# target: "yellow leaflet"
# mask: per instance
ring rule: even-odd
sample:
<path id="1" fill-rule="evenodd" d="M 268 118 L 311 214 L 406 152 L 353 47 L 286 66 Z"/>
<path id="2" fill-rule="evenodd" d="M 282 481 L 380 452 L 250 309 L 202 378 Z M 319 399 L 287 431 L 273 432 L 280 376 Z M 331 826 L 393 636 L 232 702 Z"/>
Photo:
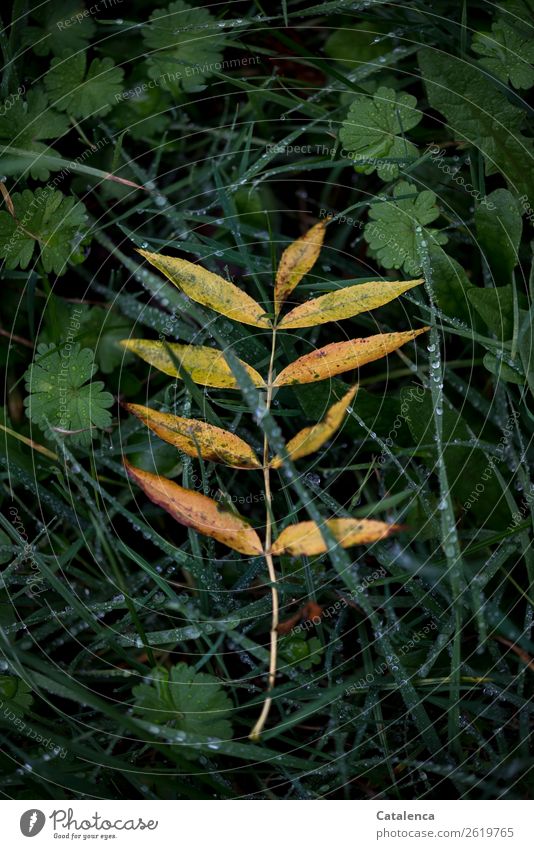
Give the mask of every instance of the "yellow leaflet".
<path id="1" fill-rule="evenodd" d="M 343 421 L 347 408 L 356 394 L 357 386 L 354 386 L 336 403 L 329 409 L 323 420 L 312 426 L 299 431 L 287 444 L 286 448 L 291 460 L 299 459 L 317 451 L 337 430 Z M 284 463 L 280 456 L 276 456 L 270 463 L 271 468 L 279 468 Z"/>
<path id="2" fill-rule="evenodd" d="M 174 257 L 139 250 L 138 252 L 190 298 L 203 305 L 238 322 L 259 327 L 271 328 L 271 323 L 264 310 L 256 301 L 232 283 L 194 263 Z"/>
<path id="3" fill-rule="evenodd" d="M 277 377 L 274 382 L 274 386 L 309 383 L 332 377 L 378 359 L 390 353 L 429 329 L 425 327 L 418 330 L 397 333 L 379 334 L 369 337 L 330 344 L 298 359 L 285 368 Z"/>
<path id="4" fill-rule="evenodd" d="M 295 556 L 302 555 L 315 555 L 326 553 L 328 549 L 323 539 L 318 526 L 315 522 L 309 521 L 289 526 L 284 529 L 272 546 L 272 555 L 279 555 L 286 554 Z M 337 542 L 344 548 L 360 544 L 370 543 L 385 538 L 395 531 L 399 530 L 401 526 L 370 520 L 350 519 L 332 519 L 325 522 Z"/>
<path id="5" fill-rule="evenodd" d="M 201 457 L 206 460 L 224 464 L 235 468 L 248 469 L 262 468 L 252 448 L 243 440 L 234 434 L 204 422 L 160 412 L 144 406 L 135 404 L 124 404 L 125 409 L 137 416 L 142 422 L 161 438 L 192 457 Z"/>
<path id="6" fill-rule="evenodd" d="M 150 500 L 159 505 L 180 523 L 216 540 L 241 553 L 253 556 L 262 555 L 262 545 L 257 533 L 244 518 L 223 508 L 221 504 L 202 494 L 184 488 L 169 480 L 134 467 L 124 460 L 124 464 L 128 474 L 143 490 Z"/>
<path id="7" fill-rule="evenodd" d="M 277 273 L 274 294 L 275 314 L 279 313 L 281 306 L 303 277 L 314 265 L 320 253 L 328 220 L 324 220 L 313 226 L 309 231 L 286 248 L 282 255 Z"/>
<path id="8" fill-rule="evenodd" d="M 304 303 L 295 308 L 286 315 L 279 324 L 279 329 L 304 328 L 351 317 L 366 311 L 372 310 L 385 304 L 398 297 L 410 289 L 422 283 L 422 279 L 394 282 L 376 281 L 359 284 L 334 291 Z"/>
<path id="9" fill-rule="evenodd" d="M 173 343 L 168 346 L 172 351 L 177 360 L 195 383 L 207 386 L 221 388 L 238 388 L 237 382 L 222 353 L 214 348 Z M 173 377 L 181 377 L 171 358 L 165 345 L 160 340 L 124 339 L 120 344 L 159 370 Z M 240 361 L 256 387 L 264 387 L 264 380 L 256 370 L 242 361 Z"/>

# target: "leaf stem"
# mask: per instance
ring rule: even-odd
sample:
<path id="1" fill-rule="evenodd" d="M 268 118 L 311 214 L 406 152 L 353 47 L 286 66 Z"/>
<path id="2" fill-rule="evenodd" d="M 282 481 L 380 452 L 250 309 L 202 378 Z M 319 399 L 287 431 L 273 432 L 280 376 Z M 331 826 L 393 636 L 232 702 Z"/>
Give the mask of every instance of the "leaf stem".
<path id="1" fill-rule="evenodd" d="M 267 694 L 260 715 L 249 736 L 251 740 L 257 741 L 260 737 L 269 714 L 272 702 L 270 694 L 275 684 L 277 665 L 278 631 L 279 617 L 279 599 L 276 572 L 271 552 L 272 538 L 272 499 L 270 479 L 269 454 L 269 445 L 267 433 L 265 433 L 263 448 L 263 470 L 266 505 L 265 546 L 265 558 L 271 587 L 272 609 L 270 636 L 270 652 Z M 267 381 L 267 388 L 265 404 L 266 412 L 270 411 L 272 399 L 274 366 L 276 346 L 276 327 L 273 327 L 271 351 Z"/>

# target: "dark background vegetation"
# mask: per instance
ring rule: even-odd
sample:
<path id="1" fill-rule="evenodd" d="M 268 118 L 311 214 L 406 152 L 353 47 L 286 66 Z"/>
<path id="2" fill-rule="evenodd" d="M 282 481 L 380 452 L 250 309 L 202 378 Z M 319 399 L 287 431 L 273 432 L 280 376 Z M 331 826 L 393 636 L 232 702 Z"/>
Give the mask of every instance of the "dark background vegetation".
<path id="1" fill-rule="evenodd" d="M 0 717 L 2 789 L 7 798 L 515 798 L 530 797 L 533 643 L 532 485 L 530 471 L 534 379 L 531 360 L 532 112 L 528 99 L 533 80 L 532 2 L 325 2 L 174 4 L 158 12 L 154 3 L 104 0 L 86 9 L 76 0 L 19 3 L 2 11 L 1 167 L 3 202 L 0 218 L 2 364 L 5 370 L 1 455 Z M 268 341 L 227 320 L 197 322 L 180 292 L 141 266 L 135 246 L 182 256 L 230 278 L 260 300 L 268 299 L 281 250 L 326 212 L 332 213 L 321 258 L 298 289 L 303 298 L 359 280 L 408 278 L 421 271 L 428 284 L 375 313 L 297 333 L 280 352 L 280 363 L 341 338 L 432 325 L 430 334 L 362 370 L 354 410 L 329 449 L 299 462 L 297 484 L 275 480 L 274 514 L 282 525 L 318 514 L 371 517 L 405 524 L 403 533 L 373 546 L 280 562 L 283 620 L 311 601 L 329 611 L 320 624 L 291 631 L 281 638 L 281 667 L 268 729 L 259 744 L 247 740 L 265 690 L 270 607 L 264 561 L 237 555 L 179 526 L 126 481 L 121 458 L 228 501 L 260 528 L 265 518 L 261 476 L 188 460 L 125 414 L 118 402 L 128 400 L 200 418 L 207 412 L 259 448 L 262 436 L 239 392 L 205 391 L 158 373 L 117 346 L 129 336 L 213 345 L 213 325 L 235 353 L 265 373 Z M 341 387 L 336 381 L 279 391 L 272 411 L 286 438 L 321 417 Z M 65 410 L 58 412 L 60 354 L 70 350 Z"/>

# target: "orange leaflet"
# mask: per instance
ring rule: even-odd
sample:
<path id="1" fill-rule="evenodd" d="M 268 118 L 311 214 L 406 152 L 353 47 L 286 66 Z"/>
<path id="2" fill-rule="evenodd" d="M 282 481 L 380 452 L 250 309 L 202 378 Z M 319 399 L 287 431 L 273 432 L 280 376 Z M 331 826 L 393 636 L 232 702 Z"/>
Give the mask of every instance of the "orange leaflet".
<path id="1" fill-rule="evenodd" d="M 174 257 L 139 250 L 138 252 L 190 298 L 203 305 L 238 322 L 259 327 L 270 328 L 271 323 L 264 310 L 255 300 L 232 283 L 194 263 Z"/>
<path id="2" fill-rule="evenodd" d="M 255 469 L 262 467 L 252 448 L 243 440 L 231 432 L 198 420 L 181 417 L 157 411 L 145 406 L 126 403 L 125 409 L 137 416 L 142 422 L 161 438 L 192 457 L 201 457 L 206 460 L 242 469 Z"/>
<path id="3" fill-rule="evenodd" d="M 292 556 L 305 555 L 311 556 L 326 553 L 328 549 L 317 524 L 311 520 L 286 527 L 275 541 L 272 547 L 272 555 L 278 555 L 287 554 Z M 344 549 L 355 545 L 371 543 L 385 538 L 395 531 L 399 530 L 401 526 L 370 520 L 349 519 L 330 519 L 325 523 L 335 539 Z"/>
<path id="4" fill-rule="evenodd" d="M 301 237 L 286 248 L 282 255 L 277 273 L 274 292 L 275 314 L 278 314 L 283 303 L 298 284 L 303 277 L 314 265 L 320 253 L 323 243 L 326 228 L 328 221 L 324 220 L 315 225 Z"/>
<path id="5" fill-rule="evenodd" d="M 259 536 L 244 518 L 226 509 L 219 503 L 200 493 L 186 489 L 170 480 L 134 467 L 124 460 L 124 464 L 128 474 L 141 488 L 150 500 L 162 507 L 178 522 L 220 542 L 232 549 L 249 556 L 257 556 L 263 553 L 262 545 Z"/>
<path id="6" fill-rule="evenodd" d="M 309 383 L 325 379 L 359 367 L 365 364 L 378 359 L 390 353 L 428 330 L 428 326 L 418 330 L 397 333 L 379 334 L 369 337 L 330 344 L 298 359 L 285 368 L 277 377 L 274 382 L 274 386 Z"/>

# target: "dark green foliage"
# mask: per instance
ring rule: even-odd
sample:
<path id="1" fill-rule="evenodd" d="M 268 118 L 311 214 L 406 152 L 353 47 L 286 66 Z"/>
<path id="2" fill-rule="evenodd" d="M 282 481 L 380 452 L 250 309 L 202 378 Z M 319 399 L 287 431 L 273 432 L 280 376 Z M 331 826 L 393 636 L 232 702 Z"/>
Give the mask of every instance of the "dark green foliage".
<path id="1" fill-rule="evenodd" d="M 534 411 L 532 225 L 534 219 L 531 3 L 371 3 L 267 4 L 190 2 L 111 4 L 92 15 L 80 0 L 52 0 L 24 13 L 31 3 L 6 9 L 0 129 L 2 156 L 0 358 L 6 377 L 0 424 L 1 702 L 2 780 L 9 795 L 19 799 L 138 798 L 532 798 L 532 602 L 534 598 L 532 443 Z M 261 474 L 188 459 L 121 411 L 123 400 L 206 421 L 236 433 L 261 453 L 262 428 L 276 451 L 298 430 L 319 420 L 353 379 L 361 382 L 352 411 L 328 451 L 297 461 L 287 475 L 273 473 L 273 513 L 286 523 L 346 515 L 399 522 L 405 530 L 373 546 L 311 558 L 279 558 L 282 633 L 279 669 L 269 723 L 259 744 L 247 739 L 265 697 L 271 600 L 262 558 L 247 558 L 180 526 L 127 481 L 121 458 L 220 501 L 261 528 L 265 518 Z M 276 392 L 270 416 L 263 416 L 259 395 L 235 366 L 235 354 L 266 375 L 270 353 L 262 330 L 235 323 L 193 303 L 139 260 L 134 247 L 180 256 L 227 277 L 269 308 L 274 272 L 283 247 L 331 214 L 320 259 L 292 296 L 297 301 L 361 281 L 424 276 L 427 282 L 379 311 L 332 325 L 280 334 L 277 368 L 332 341 L 431 325 L 431 333 L 353 376 Z M 224 347 L 242 391 L 202 390 L 188 379 L 174 381 L 126 354 L 117 341 L 129 337 Z M 322 622 L 304 618 L 311 601 L 323 608 Z"/>

